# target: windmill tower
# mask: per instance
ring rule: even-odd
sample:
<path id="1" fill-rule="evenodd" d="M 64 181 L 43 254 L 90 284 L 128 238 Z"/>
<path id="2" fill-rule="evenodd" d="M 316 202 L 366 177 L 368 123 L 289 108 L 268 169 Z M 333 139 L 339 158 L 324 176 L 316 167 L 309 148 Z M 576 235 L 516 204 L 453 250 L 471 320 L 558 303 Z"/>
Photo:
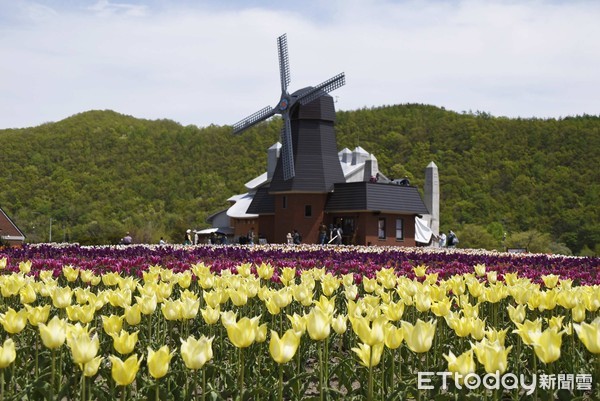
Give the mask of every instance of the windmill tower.
<path id="1" fill-rule="evenodd" d="M 333 98 L 327 94 L 345 84 L 345 74 L 341 73 L 313 87 L 306 87 L 289 94 L 288 87 L 291 80 L 286 34 L 277 39 L 281 89 L 280 99 L 275 107 L 268 106 L 234 124 L 233 133 L 239 133 L 277 114 L 282 115 L 283 125 L 281 133 L 281 155 L 277 162 L 268 190 L 269 196 L 275 197 L 272 224 L 274 241 L 283 242 L 286 233 L 292 229 L 299 229 L 306 240 L 317 235 L 318 227 L 323 220 L 327 194 L 332 191 L 334 184 L 345 181 L 338 154 L 334 128 L 335 118 L 335 111 Z M 300 221 L 296 219 L 299 215 L 304 218 Z"/>
<path id="2" fill-rule="evenodd" d="M 282 115 L 283 125 L 281 136 L 282 147 L 280 159 L 276 168 L 270 189 L 271 193 L 286 191 L 305 192 L 329 192 L 335 183 L 345 181 L 339 161 L 333 126 L 335 119 L 335 111 L 333 99 L 328 93 L 344 85 L 346 80 L 343 72 L 314 87 L 307 87 L 289 94 L 288 87 L 291 80 L 286 34 L 277 38 L 281 87 L 281 95 L 278 104 L 274 107 L 268 106 L 233 125 L 233 133 L 239 133 L 258 123 L 278 114 Z"/>

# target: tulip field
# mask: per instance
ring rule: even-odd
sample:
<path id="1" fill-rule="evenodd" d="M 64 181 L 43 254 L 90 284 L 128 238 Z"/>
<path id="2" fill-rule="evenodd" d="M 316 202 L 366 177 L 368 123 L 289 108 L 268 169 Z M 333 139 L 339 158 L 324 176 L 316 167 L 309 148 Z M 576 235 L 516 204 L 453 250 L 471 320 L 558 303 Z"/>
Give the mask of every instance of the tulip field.
<path id="1" fill-rule="evenodd" d="M 30 245 L 0 250 L 0 401 L 13 400 L 470 400 L 600 399 L 600 259 L 451 249 L 325 246 L 148 246 L 84 247 L 73 245 Z"/>

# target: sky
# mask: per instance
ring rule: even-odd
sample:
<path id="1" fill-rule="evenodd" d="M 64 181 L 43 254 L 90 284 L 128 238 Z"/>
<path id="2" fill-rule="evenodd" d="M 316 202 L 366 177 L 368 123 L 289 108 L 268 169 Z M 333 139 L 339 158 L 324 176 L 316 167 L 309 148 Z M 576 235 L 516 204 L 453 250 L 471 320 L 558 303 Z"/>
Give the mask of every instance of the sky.
<path id="1" fill-rule="evenodd" d="M 592 0 L 305 0 L 301 1 L 113 0 L 0 0 L 0 128 L 24 128 L 61 120 L 83 111 L 107 109 L 139 118 L 173 120 L 186 126 L 231 125 L 265 106 L 276 106 L 281 95 L 276 38 L 287 32 L 291 73 L 290 92 L 325 81 L 344 71 L 347 85 L 332 92 L 338 111 L 411 103 L 428 104 L 459 112 L 485 112 L 494 116 L 551 118 L 600 113 L 600 1 Z"/>

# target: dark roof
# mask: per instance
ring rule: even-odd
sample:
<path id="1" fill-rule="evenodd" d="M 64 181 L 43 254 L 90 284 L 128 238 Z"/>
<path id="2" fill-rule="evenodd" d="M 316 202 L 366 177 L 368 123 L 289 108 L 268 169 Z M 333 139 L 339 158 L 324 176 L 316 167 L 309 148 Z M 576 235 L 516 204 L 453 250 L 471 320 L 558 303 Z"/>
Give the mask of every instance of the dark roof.
<path id="1" fill-rule="evenodd" d="M 325 208 L 326 212 L 359 211 L 375 211 L 396 213 L 403 214 L 427 214 L 429 213 L 416 187 L 389 184 L 365 182 L 355 182 L 351 183 L 345 183 L 335 184 L 334 191 L 330 195 Z"/>
<path id="2" fill-rule="evenodd" d="M 268 187 L 262 187 L 257 190 L 249 207 L 248 208 L 247 213 L 252 214 L 273 214 L 275 210 L 275 203 L 274 196 L 268 193 Z"/>

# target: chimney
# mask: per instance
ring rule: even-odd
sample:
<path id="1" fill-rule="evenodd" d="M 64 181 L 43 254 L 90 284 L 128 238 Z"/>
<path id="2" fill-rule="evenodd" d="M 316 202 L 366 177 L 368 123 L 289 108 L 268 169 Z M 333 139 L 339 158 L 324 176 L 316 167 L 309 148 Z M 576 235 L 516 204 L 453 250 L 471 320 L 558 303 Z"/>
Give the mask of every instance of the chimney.
<path id="1" fill-rule="evenodd" d="M 363 177 L 363 181 L 370 181 L 372 177 L 376 177 L 377 173 L 379 172 L 378 167 L 378 163 L 376 158 L 373 154 L 369 154 L 371 155 L 365 160 L 364 174 Z"/>
<path id="2" fill-rule="evenodd" d="M 281 147 L 282 147 L 281 143 L 277 142 L 268 149 L 267 172 L 267 178 L 269 181 L 272 177 L 275 170 L 280 153 Z"/>
<path id="3" fill-rule="evenodd" d="M 433 161 L 425 168 L 424 202 L 429 212 L 429 215 L 425 216 L 434 235 L 439 236 L 440 213 L 439 208 L 440 194 L 438 168 L 437 166 Z"/>

